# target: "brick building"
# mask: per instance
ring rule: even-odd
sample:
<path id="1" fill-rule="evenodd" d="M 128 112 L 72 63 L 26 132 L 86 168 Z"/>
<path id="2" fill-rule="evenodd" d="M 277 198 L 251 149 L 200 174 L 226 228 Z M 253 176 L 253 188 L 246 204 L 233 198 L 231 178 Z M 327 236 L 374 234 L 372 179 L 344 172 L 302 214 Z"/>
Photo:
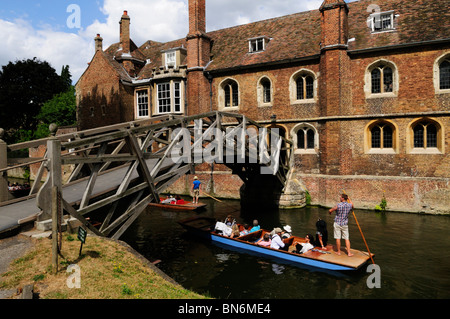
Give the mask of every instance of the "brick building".
<path id="1" fill-rule="evenodd" d="M 242 113 L 268 127 L 279 127 L 295 145 L 295 164 L 291 171 L 291 180 L 299 181 L 310 193 L 312 204 L 332 206 L 343 189 L 352 196 L 357 207 L 372 209 L 385 196 L 390 210 L 436 213 L 450 213 L 450 158 L 449 154 L 450 124 L 450 1 L 363 0 L 346 4 L 345 0 L 325 0 L 319 9 L 210 32 L 206 31 L 205 0 L 189 0 L 189 33 L 185 38 L 163 43 L 148 41 L 138 47 L 130 38 L 130 18 L 125 10 L 120 22 L 120 41 L 103 50 L 100 34 L 96 38 L 96 52 L 89 66 L 77 84 L 79 130 L 168 113 L 190 115 L 216 110 Z M 201 165 L 197 170 L 213 193 L 228 197 L 238 197 L 242 181 L 222 167 Z M 188 190 L 190 176 L 173 186 L 180 192 Z"/>

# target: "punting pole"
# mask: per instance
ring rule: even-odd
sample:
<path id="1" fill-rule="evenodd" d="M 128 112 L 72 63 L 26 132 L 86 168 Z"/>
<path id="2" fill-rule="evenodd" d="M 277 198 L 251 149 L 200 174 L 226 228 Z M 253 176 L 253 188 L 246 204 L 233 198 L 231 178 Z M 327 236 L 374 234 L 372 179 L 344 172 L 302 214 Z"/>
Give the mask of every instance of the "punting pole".
<path id="1" fill-rule="evenodd" d="M 223 202 L 222 201 L 206 193 L 202 191 L 200 192 L 205 195 L 206 195 L 211 198 L 219 202 Z"/>
<path id="2" fill-rule="evenodd" d="M 369 254 L 369 256 L 373 264 L 375 264 L 374 259 L 373 261 L 372 255 L 369 248 L 364 236 L 364 235 L 358 221 L 355 212 L 354 214 L 354 210 L 352 210 L 353 215 L 355 219 L 356 223 L 358 227 L 363 240 L 365 244 L 367 250 Z M 346 194 L 344 190 L 343 189 L 343 193 Z M 348 197 L 348 202 L 350 199 L 350 197 Z"/>

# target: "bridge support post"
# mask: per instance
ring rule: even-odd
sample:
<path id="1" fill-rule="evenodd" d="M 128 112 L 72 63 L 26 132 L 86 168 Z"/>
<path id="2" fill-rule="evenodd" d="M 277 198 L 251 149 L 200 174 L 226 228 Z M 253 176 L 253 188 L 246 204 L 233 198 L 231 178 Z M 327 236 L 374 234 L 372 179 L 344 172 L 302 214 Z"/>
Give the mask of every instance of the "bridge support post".
<path id="1" fill-rule="evenodd" d="M 7 146 L 6 142 L 3 141 L 4 131 L 3 129 L 0 129 L 0 169 L 8 168 L 7 167 Z M 4 202 L 8 200 L 9 191 L 8 190 L 7 172 L 1 172 L 0 175 L 0 202 Z"/>
<path id="2" fill-rule="evenodd" d="M 47 145 L 48 158 L 50 159 L 49 166 L 49 171 L 51 195 L 51 209 L 52 227 L 52 268 L 54 273 L 57 273 L 58 269 L 58 258 L 59 248 L 58 243 L 60 227 L 62 219 L 62 207 L 61 198 L 62 186 L 61 159 L 61 141 L 55 137 L 56 133 L 56 128 L 51 126 L 50 129 L 52 133 L 52 137 L 48 140 Z"/>

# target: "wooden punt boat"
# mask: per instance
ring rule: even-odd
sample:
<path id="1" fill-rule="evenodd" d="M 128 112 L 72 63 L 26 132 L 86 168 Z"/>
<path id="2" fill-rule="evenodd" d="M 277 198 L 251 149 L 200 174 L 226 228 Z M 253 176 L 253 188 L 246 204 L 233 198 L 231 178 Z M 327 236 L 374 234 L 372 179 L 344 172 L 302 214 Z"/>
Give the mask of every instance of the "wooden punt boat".
<path id="1" fill-rule="evenodd" d="M 341 271 L 350 271 L 359 269 L 370 260 L 369 254 L 355 249 L 350 249 L 354 256 L 348 257 L 345 251 L 341 251 L 341 255 L 337 255 L 332 245 L 327 245 L 327 250 L 317 249 L 311 250 L 303 254 L 299 254 L 292 251 L 296 247 L 292 244 L 297 241 L 301 243 L 305 242 L 304 238 L 293 236 L 283 241 L 289 247 L 289 251 L 278 250 L 268 247 L 259 246 L 255 242 L 263 236 L 268 230 L 262 230 L 235 238 L 227 237 L 217 233 L 214 229 L 216 222 L 213 218 L 203 217 L 194 217 L 177 222 L 188 231 L 217 243 L 224 244 L 229 246 L 264 255 L 281 259 L 287 261 L 328 270 Z"/>
<path id="2" fill-rule="evenodd" d="M 200 208 L 206 207 L 206 204 L 202 203 L 195 204 L 191 202 L 185 202 L 185 204 L 173 204 L 153 203 L 149 203 L 148 206 L 156 207 L 165 209 L 181 211 L 191 211 L 196 210 Z"/>

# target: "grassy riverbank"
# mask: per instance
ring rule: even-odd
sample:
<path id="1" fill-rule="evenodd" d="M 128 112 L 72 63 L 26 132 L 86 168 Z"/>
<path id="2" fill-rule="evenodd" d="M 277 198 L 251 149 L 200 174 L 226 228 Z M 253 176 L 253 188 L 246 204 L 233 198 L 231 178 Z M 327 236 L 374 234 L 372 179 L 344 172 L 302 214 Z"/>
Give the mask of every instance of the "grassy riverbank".
<path id="1" fill-rule="evenodd" d="M 187 290 L 177 284 L 125 244 L 107 239 L 89 236 L 84 244 L 81 256 L 79 256 L 80 244 L 75 235 L 64 234 L 61 253 L 63 257 L 59 257 L 59 268 L 56 274 L 52 273 L 51 250 L 51 240 L 47 238 L 36 240 L 33 248 L 21 258 L 15 260 L 11 265 L 9 270 L 0 278 L 0 289 L 14 289 L 33 284 L 35 293 L 39 293 L 39 298 L 48 299 L 202 299 L 206 297 Z M 73 274 L 67 272 L 69 265 L 77 265 L 80 273 L 80 288 L 69 288 L 67 281 Z"/>

